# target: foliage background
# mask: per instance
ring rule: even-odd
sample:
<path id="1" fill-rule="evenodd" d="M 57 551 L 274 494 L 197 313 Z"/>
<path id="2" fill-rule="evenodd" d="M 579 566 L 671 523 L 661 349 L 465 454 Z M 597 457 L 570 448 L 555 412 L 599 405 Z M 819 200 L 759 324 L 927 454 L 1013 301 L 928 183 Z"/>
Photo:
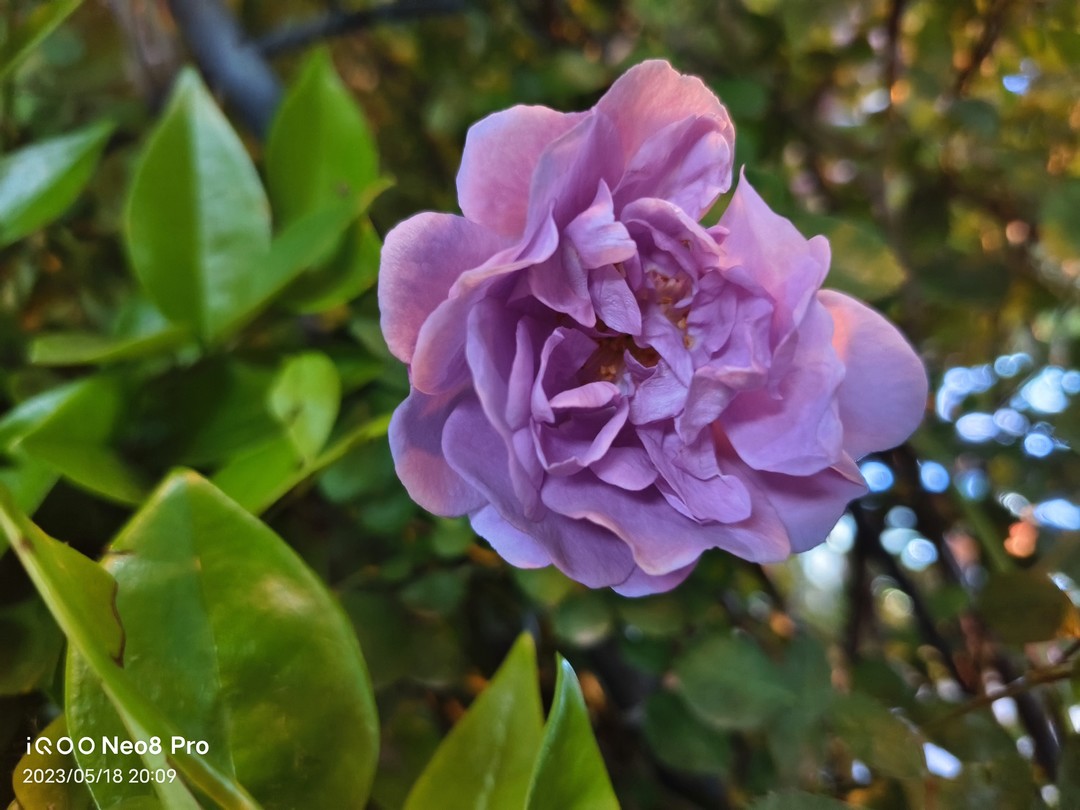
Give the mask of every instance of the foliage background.
<path id="1" fill-rule="evenodd" d="M 5 418 L 6 484 L 24 492 L 30 462 L 42 491 L 32 517 L 45 531 L 97 560 L 153 484 L 178 463 L 212 476 L 290 431 L 276 406 L 319 392 L 313 458 L 327 441 L 341 452 L 290 477 L 259 461 L 234 469 L 223 488 L 264 519 L 312 568 L 345 608 L 374 682 L 382 741 L 370 806 L 399 808 L 436 748 L 524 630 L 535 635 L 545 704 L 555 688 L 557 650 L 574 666 L 615 792 L 625 808 L 818 807 L 806 796 L 763 797 L 771 791 L 795 790 L 869 807 L 1080 807 L 1080 678 L 1076 664 L 1080 570 L 1079 373 L 1071 366 L 1080 332 L 1080 10 L 1070 1 L 793 0 L 551 0 L 484 2 L 360 28 L 330 42 L 333 66 L 367 117 L 383 175 L 394 180 L 350 231 L 353 251 L 303 259 L 351 279 L 327 298 L 296 286 L 210 351 L 168 341 L 129 359 L 85 355 L 89 334 L 124 338 L 159 334 L 161 319 L 132 304 L 140 294 L 122 229 L 134 171 L 193 33 L 178 28 L 165 5 L 114 0 L 81 6 L 0 82 L 0 142 L 4 154 L 108 119 L 116 128 L 98 134 L 103 157 L 74 184 L 72 204 L 0 248 L 0 392 L 9 409 L 89 375 L 119 386 L 97 434 L 86 425 L 108 409 L 96 393 L 33 442 L 23 441 L 18 418 Z M 872 487 L 817 552 L 766 570 L 713 553 L 675 593 L 636 600 L 582 589 L 553 572 L 510 570 L 460 521 L 435 520 L 415 507 L 397 482 L 378 424 L 408 390 L 404 373 L 380 342 L 373 291 L 378 235 L 417 210 L 454 210 L 454 178 L 467 126 L 487 113 L 521 102 L 584 110 L 628 66 L 654 56 L 703 77 L 729 107 L 737 127 L 737 161 L 774 208 L 832 241 L 835 268 L 826 283 L 869 299 L 901 326 L 925 359 L 936 396 L 910 445 L 865 462 Z M 0 558 L 0 771 L 14 771 L 28 736 L 40 732 L 65 704 L 61 635 L 13 552 Z M 334 12 L 335 5 L 289 0 L 248 1 L 231 7 L 244 31 L 255 38 Z M 237 122 L 246 147 L 268 180 L 277 233 L 292 216 L 262 136 Z M 132 498 L 57 447 L 105 449 L 138 483 Z M 55 3 L 6 0 L 0 38 L 9 44 Z M 311 48 L 305 43 L 269 58 L 276 75 L 292 86 Z M 14 193 L 0 162 L 0 235 Z M 333 689 L 297 702 L 332 705 Z M 320 359 L 281 376 L 296 356 Z M 14 797 L 4 781 L 0 805 Z"/>

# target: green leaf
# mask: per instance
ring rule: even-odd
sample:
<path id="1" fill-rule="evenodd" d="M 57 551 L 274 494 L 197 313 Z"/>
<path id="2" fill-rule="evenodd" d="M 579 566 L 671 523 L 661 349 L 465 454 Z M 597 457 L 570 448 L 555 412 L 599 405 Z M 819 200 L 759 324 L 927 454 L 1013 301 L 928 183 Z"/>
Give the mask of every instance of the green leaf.
<path id="1" fill-rule="evenodd" d="M 30 362 L 41 366 L 102 365 L 161 354 L 182 347 L 190 338 L 189 330 L 172 324 L 146 300 L 136 297 L 129 300 L 119 314 L 109 334 L 74 332 L 48 334 L 37 337 L 31 343 L 29 351 Z"/>
<path id="2" fill-rule="evenodd" d="M 111 123 L 99 122 L 73 133 L 32 144 L 0 158 L 0 247 L 14 242 L 57 218 L 73 203 L 91 177 L 113 127 Z"/>
<path id="3" fill-rule="evenodd" d="M 103 563 L 117 581 L 116 611 L 126 631 L 125 671 L 142 686 L 148 699 L 173 719 L 185 738 L 210 743 L 206 759 L 223 773 L 235 778 L 267 808 L 363 806 L 370 789 L 377 755 L 378 729 L 371 687 L 362 654 L 347 618 L 319 580 L 279 537 L 195 473 L 179 472 L 168 478 L 113 543 Z M 96 737 L 109 733 L 113 719 L 102 707 L 96 680 L 75 666 L 68 679 L 69 719 L 74 734 Z M 93 787 L 97 796 L 125 797 L 137 791 L 125 784 Z M 116 767 L 115 760 L 88 758 L 94 767 Z"/>
<path id="4" fill-rule="evenodd" d="M 285 437 L 273 440 L 236 457 L 217 472 L 212 479 L 217 486 L 246 509 L 254 514 L 259 514 L 304 480 L 342 458 L 351 450 L 385 434 L 388 428 L 390 415 L 384 415 L 370 420 L 349 431 L 309 462 L 305 462 L 289 439 Z"/>
<path id="5" fill-rule="evenodd" d="M 81 5 L 82 0 L 53 0 L 38 6 L 14 32 L 9 32 L 8 38 L 0 48 L 0 82 L 4 81 L 13 73 L 32 51 L 74 11 Z M 4 175 L 0 169 L 0 178 Z M 0 223 L 4 219 L 0 215 Z"/>
<path id="6" fill-rule="evenodd" d="M 275 212 L 286 224 L 334 202 L 359 196 L 378 180 L 378 157 L 374 138 L 351 94 L 338 77 L 327 50 L 318 48 L 307 60 L 296 81 L 284 98 L 268 138 L 266 156 L 268 187 Z"/>
<path id="7" fill-rule="evenodd" d="M 1013 571 L 993 574 L 979 595 L 976 604 L 976 610 L 992 631 L 1005 643 L 1021 644 L 1052 639 L 1069 624 L 1077 622 L 1077 610 L 1064 592 L 1059 589 L 1049 577 L 1036 571 Z"/>
<path id="8" fill-rule="evenodd" d="M 925 773 L 925 760 L 921 742 L 902 720 L 872 698 L 859 693 L 837 696 L 829 718 L 838 735 L 848 746 L 854 756 L 885 775 L 899 779 L 921 779 Z"/>
<path id="9" fill-rule="evenodd" d="M 132 264 L 144 289 L 163 314 L 177 323 L 187 325 L 206 339 L 213 339 L 249 306 L 253 288 L 258 286 L 252 259 L 267 255 L 270 244 L 270 215 L 266 197 L 254 167 L 241 142 L 193 70 L 180 74 L 166 111 L 139 160 L 126 205 L 126 237 Z"/>
<path id="10" fill-rule="evenodd" d="M 554 632 L 559 639 L 582 648 L 593 646 L 604 640 L 610 634 L 613 624 L 613 612 L 604 595 L 598 591 L 587 590 L 576 593 L 563 601 L 552 610 L 552 623 Z"/>
<path id="11" fill-rule="evenodd" d="M 10 466 L 0 467 L 0 484 L 8 489 L 19 508 L 28 514 L 33 514 L 54 486 L 59 477 L 54 467 L 44 462 L 27 459 L 21 459 Z"/>
<path id="12" fill-rule="evenodd" d="M 554 699 L 529 787 L 526 810 L 618 810 L 619 806 L 593 733 L 582 693 L 573 669 L 560 655 L 557 659 L 558 670 Z"/>
<path id="13" fill-rule="evenodd" d="M 220 337 L 234 332 L 243 326 L 286 290 L 295 280 L 304 280 L 303 272 L 327 259 L 338 244 L 344 231 L 353 223 L 364 204 L 362 200 L 350 199 L 314 211 L 289 224 L 274 240 L 267 255 L 254 257 L 248 264 L 236 285 L 236 303 L 233 313 L 215 326 L 214 336 Z"/>
<path id="14" fill-rule="evenodd" d="M 344 304 L 359 296 L 373 287 L 377 280 L 380 253 L 382 245 L 381 240 L 367 217 L 363 217 L 349 227 L 337 251 L 329 261 L 301 276 L 287 291 L 284 296 L 285 302 L 290 309 L 305 314 L 322 312 Z"/>
<path id="15" fill-rule="evenodd" d="M 26 694 L 46 683 L 56 670 L 62 646 L 62 635 L 42 601 L 35 597 L 12 604 L 0 606 L 0 695 Z"/>
<path id="16" fill-rule="evenodd" d="M 318 352 L 308 352 L 288 359 L 269 393 L 268 406 L 271 413 L 282 425 L 291 444 L 305 463 L 310 463 L 322 449 L 331 433 L 340 405 L 341 387 L 337 369 L 329 358 Z"/>
<path id="17" fill-rule="evenodd" d="M 39 423 L 14 444 L 13 450 L 36 461 L 46 463 L 81 487 L 121 503 L 137 503 L 147 494 L 146 486 L 109 445 L 125 409 L 126 392 L 121 382 L 115 377 L 100 375 L 78 382 Z"/>
<path id="18" fill-rule="evenodd" d="M 530 772 L 541 744 L 542 711 L 537 681 L 535 651 L 531 637 L 521 635 L 489 685 L 447 736 L 409 794 L 404 810 L 473 810 L 522 807 L 529 787 Z"/>
<path id="19" fill-rule="evenodd" d="M 69 643 L 69 667 L 72 654 L 87 663 L 120 716 L 130 739 L 148 742 L 155 738 L 170 740 L 177 729 L 138 689 L 124 667 L 125 633 L 116 610 L 117 583 L 104 569 L 68 546 L 46 535 L 19 511 L 6 491 L 0 490 L 0 527 Z M 171 758 L 195 785 L 225 806 L 253 810 L 257 807 L 240 787 L 196 754 L 181 751 Z M 197 810 L 198 806 L 181 782 L 154 785 L 168 808 Z M 152 767 L 165 766 L 164 757 L 149 756 L 144 760 Z"/>
<path id="20" fill-rule="evenodd" d="M 880 300 L 895 292 L 906 281 L 906 273 L 899 260 L 880 232 L 867 223 L 858 223 L 829 217 L 802 215 L 797 220 L 804 233 L 821 233 L 829 239 L 831 252 L 831 266 L 824 286 L 849 293 L 859 298 L 870 301 Z"/>
<path id="21" fill-rule="evenodd" d="M 731 767 L 733 759 L 732 747 L 729 735 L 706 726 L 690 712 L 683 701 L 673 693 L 662 691 L 651 696 L 646 705 L 644 732 L 649 745 L 657 757 L 671 768 L 717 775 L 727 774 Z"/>
<path id="22" fill-rule="evenodd" d="M 46 807 L 50 810 L 96 810 L 96 806 L 88 789 L 84 784 L 74 781 L 63 783 L 53 782 L 23 781 L 24 772 L 39 769 L 51 769 L 69 773 L 78 766 L 73 756 L 61 754 L 56 751 L 56 742 L 59 738 L 68 736 L 65 718 L 61 714 L 47 726 L 35 739 L 36 743 L 52 753 L 40 753 L 35 749 L 20 759 L 13 775 L 13 787 L 18 806 L 27 810 Z M 37 740 L 48 740 L 48 749 Z"/>
<path id="23" fill-rule="evenodd" d="M 795 696 L 784 684 L 781 670 L 769 660 L 752 640 L 742 637 L 717 637 L 713 636 L 697 644 L 675 661 L 674 669 L 678 684 L 677 689 L 694 712 L 706 722 L 720 729 L 759 729 L 795 702 Z"/>
<path id="24" fill-rule="evenodd" d="M 825 796 L 795 790 L 772 793 L 756 801 L 750 806 L 749 810 L 843 810 L 854 806 L 844 802 Z"/>
<path id="25" fill-rule="evenodd" d="M 1052 256 L 1059 261 L 1063 261 L 1080 256 L 1080 236 L 1077 232 L 1076 223 L 1077 211 L 1080 207 L 1080 180 L 1071 178 L 1049 186 L 1042 195 L 1039 218 L 1040 236 L 1041 242 Z"/>

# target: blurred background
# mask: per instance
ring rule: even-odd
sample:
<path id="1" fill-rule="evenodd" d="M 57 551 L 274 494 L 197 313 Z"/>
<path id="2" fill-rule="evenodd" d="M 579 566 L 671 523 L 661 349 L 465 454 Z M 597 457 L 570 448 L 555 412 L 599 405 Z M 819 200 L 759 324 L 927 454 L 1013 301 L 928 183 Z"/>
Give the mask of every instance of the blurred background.
<path id="1" fill-rule="evenodd" d="M 265 151 L 265 123 L 243 98 L 244 81 L 268 82 L 271 116 L 275 80 L 287 87 L 314 45 L 328 44 L 336 70 L 364 111 L 389 187 L 374 202 L 349 262 L 355 285 L 314 305 L 290 306 L 287 296 L 215 356 L 154 372 L 153 381 L 130 395 L 124 427 L 111 440 L 120 455 L 152 479 L 175 462 L 212 468 L 259 430 L 259 404 L 271 370 L 284 355 L 315 347 L 332 358 L 342 379 L 342 417 L 355 421 L 389 412 L 407 393 L 406 373 L 381 344 L 374 291 L 379 235 L 418 210 L 456 210 L 454 179 L 468 125 L 517 102 L 585 110 L 630 65 L 655 56 L 704 79 L 726 104 L 737 126 L 737 161 L 768 202 L 804 230 L 830 237 L 835 268 L 826 283 L 871 301 L 901 327 L 926 362 L 933 394 L 923 426 L 906 446 L 861 462 L 872 493 L 853 505 L 822 546 L 783 565 L 760 568 L 718 553 L 707 554 L 690 580 L 671 594 L 632 600 L 584 589 L 551 570 L 523 571 L 507 567 L 463 522 L 435 519 L 415 507 L 397 481 L 384 439 L 351 451 L 293 488 L 263 515 L 339 595 L 355 627 L 377 688 L 383 743 L 372 807 L 397 809 L 445 732 L 467 707 L 523 628 L 537 634 L 545 696 L 550 695 L 556 649 L 575 665 L 615 789 L 625 808 L 741 808 L 772 789 L 795 788 L 874 808 L 1080 808 L 1080 671 L 1075 666 L 1080 594 L 1080 361 L 1080 6 L 1068 0 L 818 0 L 558 0 L 407 3 L 395 8 L 345 1 L 248 0 L 225 7 L 258 63 L 239 78 L 216 73 L 213 36 L 175 2 L 88 0 L 0 83 L 1 153 L 108 118 L 118 124 L 87 187 L 58 222 L 0 249 L 0 395 L 10 407 L 87 372 L 82 364 L 42 354 L 40 338 L 59 331 L 110 332 L 137 289 L 118 234 L 131 167 L 181 65 L 200 64 L 259 166 Z M 47 662 L 59 654 L 60 637 L 45 613 L 25 608 L 33 592 L 11 554 L 0 558 L 0 664 L 33 633 L 43 662 L 37 680 L 0 683 L 0 762 L 11 771 L 27 735 L 41 729 L 59 702 Z M 34 519 L 48 531 L 94 557 L 131 512 L 63 478 L 44 495 Z M 13 31 L 46 3 L 3 0 L 0 31 Z M 0 806 L 12 797 L 0 782 Z"/>

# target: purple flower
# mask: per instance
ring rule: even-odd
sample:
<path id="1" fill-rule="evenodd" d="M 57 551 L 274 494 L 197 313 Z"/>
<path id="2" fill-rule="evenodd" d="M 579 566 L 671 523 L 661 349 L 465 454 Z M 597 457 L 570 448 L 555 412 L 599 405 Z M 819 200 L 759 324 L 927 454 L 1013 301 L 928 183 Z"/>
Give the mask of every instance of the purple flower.
<path id="1" fill-rule="evenodd" d="M 589 587 L 611 586 L 629 596 L 666 590 L 684 580 L 703 551 L 717 547 L 750 561 L 776 561 L 821 543 L 849 501 L 867 490 L 854 458 L 901 443 L 920 422 L 928 389 L 923 366 L 903 337 L 875 311 L 840 293 L 819 290 L 829 266 L 829 246 L 823 236 L 805 240 L 787 220 L 773 213 L 743 177 L 719 225 L 705 229 L 698 221 L 731 183 L 734 131 L 726 110 L 700 80 L 678 74 L 664 61 L 633 67 L 589 112 L 565 114 L 541 107 L 516 107 L 481 120 L 468 134 L 457 184 L 463 216 L 423 212 L 398 225 L 385 239 L 379 285 L 382 327 L 391 351 L 410 367 L 412 391 L 393 417 L 389 437 L 399 476 L 414 499 L 431 512 L 447 516 L 468 514 L 475 529 L 510 563 L 527 568 L 551 564 Z"/>

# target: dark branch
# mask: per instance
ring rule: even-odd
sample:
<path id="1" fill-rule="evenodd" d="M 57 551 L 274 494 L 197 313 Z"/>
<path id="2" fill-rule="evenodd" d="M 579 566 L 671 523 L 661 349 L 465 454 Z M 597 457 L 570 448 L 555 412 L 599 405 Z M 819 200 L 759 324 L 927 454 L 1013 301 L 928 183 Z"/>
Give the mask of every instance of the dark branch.
<path id="1" fill-rule="evenodd" d="M 233 15 L 219 0 L 167 0 L 169 9 L 191 52 L 211 88 L 220 94 L 226 103 L 249 129 L 262 139 L 266 135 L 281 98 L 282 91 L 277 77 L 254 45 L 247 39 Z"/>
<path id="2" fill-rule="evenodd" d="M 267 57 L 304 47 L 320 40 L 341 36 L 368 28 L 378 23 L 403 21 L 432 15 L 453 13 L 463 11 L 466 3 L 462 0 L 408 0 L 396 4 L 349 12 L 333 9 L 324 16 L 301 24 L 289 26 L 269 33 L 258 40 L 256 46 L 260 53 Z"/>

